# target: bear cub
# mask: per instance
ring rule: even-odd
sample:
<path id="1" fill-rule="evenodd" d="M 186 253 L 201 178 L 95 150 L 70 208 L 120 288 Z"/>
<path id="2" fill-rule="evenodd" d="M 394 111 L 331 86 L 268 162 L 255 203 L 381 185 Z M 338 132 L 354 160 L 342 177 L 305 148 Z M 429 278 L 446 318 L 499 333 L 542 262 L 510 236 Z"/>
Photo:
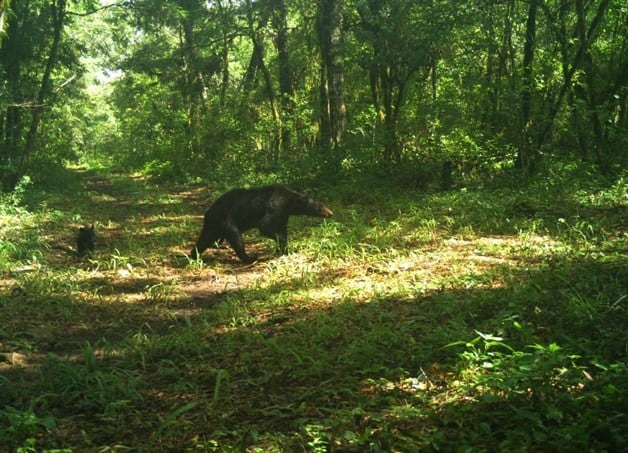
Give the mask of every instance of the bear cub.
<path id="1" fill-rule="evenodd" d="M 91 227 L 80 227 L 77 236 L 77 252 L 79 256 L 83 256 L 86 252 L 93 253 L 95 246 L 95 240 L 96 236 L 95 233 L 94 224 L 92 224 Z"/>
<path id="2" fill-rule="evenodd" d="M 241 233 L 256 227 L 262 235 L 274 239 L 278 244 L 279 251 L 283 254 L 287 252 L 287 228 L 289 216 L 294 215 L 303 215 L 326 218 L 332 216 L 333 212 L 321 202 L 310 197 L 281 185 L 271 185 L 257 188 L 231 190 L 218 198 L 205 213 L 202 229 L 198 239 L 190 254 L 192 259 L 196 259 L 209 247 L 220 241 L 225 240 L 229 243 L 241 261 L 245 263 L 252 263 L 258 258 L 254 255 L 247 255 Z"/>

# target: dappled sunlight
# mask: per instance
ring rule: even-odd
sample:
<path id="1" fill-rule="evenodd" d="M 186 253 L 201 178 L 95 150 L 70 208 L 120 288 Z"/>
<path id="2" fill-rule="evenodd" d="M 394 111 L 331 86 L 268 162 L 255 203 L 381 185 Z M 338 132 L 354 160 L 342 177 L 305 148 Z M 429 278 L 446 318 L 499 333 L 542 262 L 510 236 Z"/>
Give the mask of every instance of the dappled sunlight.
<path id="1" fill-rule="evenodd" d="M 139 452 L 326 453 L 624 451 L 628 442 L 628 114 L 626 65 L 627 1 L 424 1 L 408 0 L 250 1 L 0 0 L 0 452 Z"/>
<path id="2" fill-rule="evenodd" d="M 131 426 L 134 432 L 155 431 L 179 407 L 182 415 L 171 420 L 184 438 L 231 443 L 244 426 L 255 426 L 260 442 L 273 446 L 279 438 L 299 442 L 319 432 L 337 439 L 337 445 L 361 445 L 360 435 L 384 445 L 394 440 L 400 449 L 429 446 L 440 432 L 457 439 L 461 429 L 476 429 L 477 423 L 496 431 L 544 410 L 544 398 L 569 403 L 574 390 L 586 397 L 603 372 L 559 349 L 545 345 L 559 340 L 554 333 L 573 329 L 571 335 L 610 337 L 602 352 L 608 356 L 620 356 L 623 345 L 612 336 L 618 324 L 625 259 L 611 253 L 602 261 L 583 251 L 596 245 L 545 230 L 532 230 L 483 232 L 481 224 L 469 228 L 440 217 L 440 207 L 389 206 L 380 217 L 343 211 L 341 201 L 334 204 L 335 217 L 320 223 L 299 219 L 290 224 L 289 254 L 277 255 L 274 242 L 252 232 L 246 234 L 247 250 L 260 258 L 245 266 L 227 244 L 207 250 L 199 261 L 186 256 L 200 229 L 207 191 L 197 188 L 169 194 L 155 187 L 136 186 L 122 204 L 104 202 L 88 210 L 96 225 L 97 243 L 94 255 L 78 259 L 72 241 L 79 224 L 61 211 L 39 213 L 42 221 L 29 220 L 26 238 L 36 238 L 24 256 L 36 249 L 38 258 L 8 263 L 0 278 L 0 360 L 0 374 L 37 383 L 39 370 L 45 370 L 49 379 L 68 383 L 46 391 L 76 394 L 85 407 L 54 402 L 60 425 L 50 431 L 54 437 L 81 439 L 80 430 L 107 419 L 110 426 Z M 485 421 L 482 413 L 503 410 L 510 404 L 535 408 L 510 423 Z M 487 352 L 477 338 L 493 348 L 497 333 L 505 347 Z M 9 238 L 22 246 L 15 238 L 22 227 L 13 218 Z M 62 415 L 80 413 L 83 419 L 66 422 Z M 536 381 L 547 383 L 548 390 L 535 389 Z M 597 319 L 604 319 L 602 331 L 594 326 Z M 529 383 L 521 367 L 532 370 Z M 105 179 L 97 186 L 109 194 Z M 529 344 L 541 345 L 536 352 L 526 349 Z M 156 204 L 146 203 L 149 190 Z M 604 299 L 601 287 L 613 294 Z M 500 387 L 500 378 L 511 387 Z"/>

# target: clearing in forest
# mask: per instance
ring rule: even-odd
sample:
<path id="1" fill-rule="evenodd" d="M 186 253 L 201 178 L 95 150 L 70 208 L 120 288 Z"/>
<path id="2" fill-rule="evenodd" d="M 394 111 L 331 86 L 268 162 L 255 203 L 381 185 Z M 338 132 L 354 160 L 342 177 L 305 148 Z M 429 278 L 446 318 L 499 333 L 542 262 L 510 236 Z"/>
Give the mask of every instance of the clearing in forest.
<path id="1" fill-rule="evenodd" d="M 289 227 L 291 253 L 282 257 L 274 253 L 274 242 L 247 232 L 247 248 L 261 259 L 245 266 L 227 245 L 206 251 L 203 262 L 185 257 L 200 231 L 203 212 L 222 190 L 204 186 L 158 186 L 136 176 L 85 176 L 82 192 L 34 198 L 25 211 L 2 214 L 2 273 L 0 279 L 0 363 L 2 442 L 13 447 L 66 448 L 75 451 L 171 450 L 330 451 L 410 451 L 428 448 L 447 449 L 462 445 L 478 448 L 585 446 L 613 449 L 626 438 L 625 389 L 618 385 L 626 376 L 624 340 L 627 271 L 625 195 L 605 197 L 595 193 L 554 203 L 546 194 L 462 190 L 431 194 L 392 190 L 318 189 L 317 195 L 336 213 L 332 219 L 292 218 Z M 97 246 L 94 256 L 80 259 L 73 255 L 76 228 L 95 222 Z"/>

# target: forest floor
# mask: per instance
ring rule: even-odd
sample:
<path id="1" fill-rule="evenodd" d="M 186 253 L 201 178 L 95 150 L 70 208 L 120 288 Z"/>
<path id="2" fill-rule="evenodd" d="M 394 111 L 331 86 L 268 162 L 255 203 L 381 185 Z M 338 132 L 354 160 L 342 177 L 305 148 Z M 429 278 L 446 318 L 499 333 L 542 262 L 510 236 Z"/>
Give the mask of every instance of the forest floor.
<path id="1" fill-rule="evenodd" d="M 278 257 L 271 242 L 250 231 L 244 241 L 261 259 L 244 266 L 228 246 L 206 251 L 202 261 L 186 258 L 200 230 L 203 212 L 220 192 L 216 187 L 157 185 L 135 175 L 83 173 L 82 191 L 34 196 L 25 208 L 4 209 L 0 215 L 0 385 L 6 388 L 0 397 L 0 444 L 23 451 L 290 451 L 401 451 L 469 449 L 616 449 L 628 442 L 627 342 L 628 227 L 626 184 L 622 181 L 608 187 L 577 190 L 571 187 L 459 190 L 428 194 L 392 189 L 340 187 L 315 193 L 336 213 L 332 219 L 293 218 L 289 226 L 290 254 Z M 98 244 L 93 257 L 77 258 L 74 253 L 76 228 L 94 222 Z"/>

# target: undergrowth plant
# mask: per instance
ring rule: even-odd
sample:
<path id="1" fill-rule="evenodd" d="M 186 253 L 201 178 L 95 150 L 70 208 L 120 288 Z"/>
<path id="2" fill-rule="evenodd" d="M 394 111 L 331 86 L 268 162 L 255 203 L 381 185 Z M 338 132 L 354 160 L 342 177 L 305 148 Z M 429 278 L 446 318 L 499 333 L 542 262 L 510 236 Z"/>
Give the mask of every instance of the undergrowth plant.
<path id="1" fill-rule="evenodd" d="M 83 343 L 82 348 L 82 364 L 72 364 L 54 355 L 48 357 L 41 370 L 41 384 L 46 391 L 46 403 L 51 407 L 71 407 L 76 410 L 93 412 L 99 417 L 107 418 L 128 405 L 142 399 L 141 393 L 138 391 L 139 381 L 134 374 L 110 361 L 107 365 L 102 365 L 102 359 L 97 358 L 94 348 L 88 343 Z"/>
<path id="2" fill-rule="evenodd" d="M 625 420 L 618 419 L 621 426 L 613 426 L 614 416 L 590 416 L 597 405 L 595 399 L 601 397 L 605 404 L 610 404 L 618 408 L 623 402 L 612 400 L 617 396 L 614 383 L 600 395 L 599 379 L 616 383 L 625 378 L 625 366 L 616 367 L 612 370 L 600 368 L 596 363 L 584 360 L 581 356 L 568 352 L 556 343 L 529 345 L 522 349 L 515 349 L 506 344 L 503 338 L 478 332 L 478 336 L 466 344 L 466 350 L 459 354 L 462 360 L 458 363 L 462 380 L 454 390 L 467 398 L 473 398 L 473 405 L 455 403 L 448 409 L 450 417 L 454 412 L 459 412 L 460 441 L 470 445 L 484 445 L 488 440 L 503 449 L 521 448 L 536 449 L 544 446 L 560 449 L 567 443 L 581 445 L 596 445 L 613 450 L 623 443 L 624 439 L 621 433 L 625 428 Z"/>

